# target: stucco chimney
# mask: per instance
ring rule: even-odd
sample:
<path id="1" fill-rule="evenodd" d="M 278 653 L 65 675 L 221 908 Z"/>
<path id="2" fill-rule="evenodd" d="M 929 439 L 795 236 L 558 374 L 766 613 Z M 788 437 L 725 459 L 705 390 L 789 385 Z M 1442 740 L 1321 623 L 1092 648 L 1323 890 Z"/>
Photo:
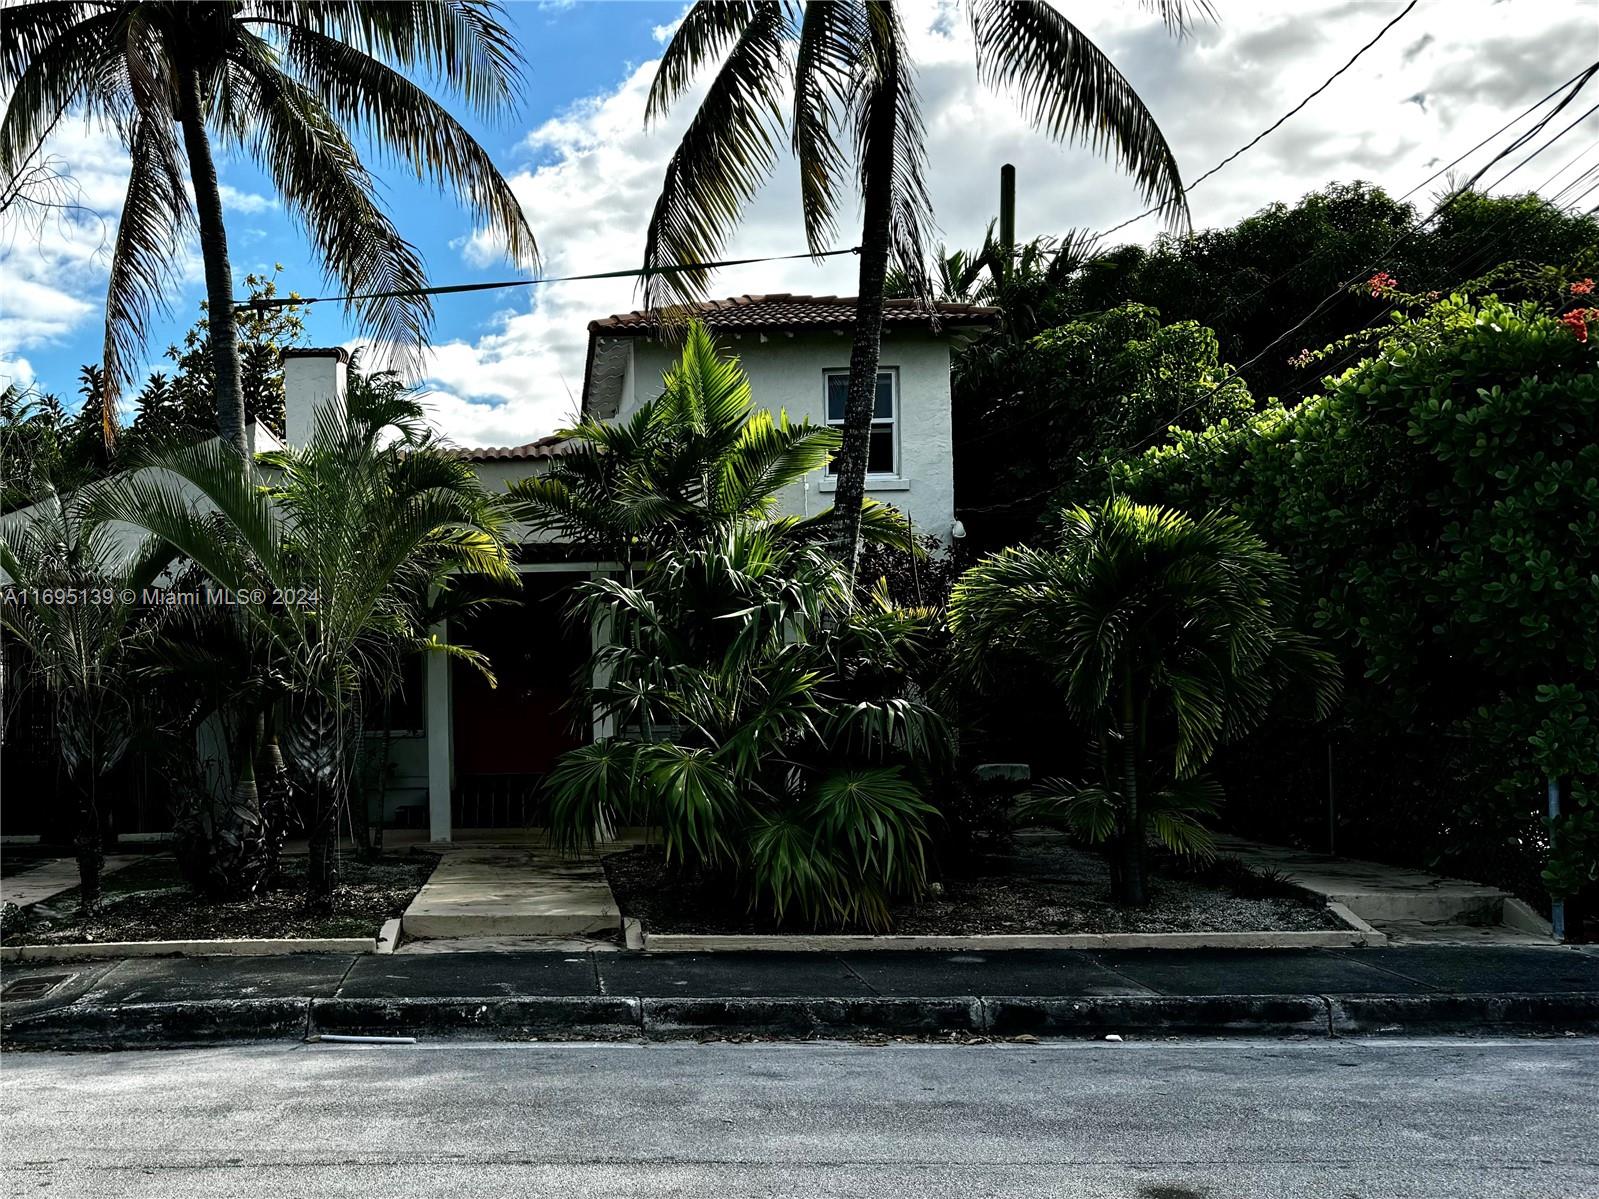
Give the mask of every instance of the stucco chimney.
<path id="1" fill-rule="evenodd" d="M 282 351 L 285 395 L 285 441 L 292 446 L 303 446 L 310 435 L 316 410 L 331 400 L 342 405 L 345 398 L 349 352 L 342 347 L 289 349 Z"/>

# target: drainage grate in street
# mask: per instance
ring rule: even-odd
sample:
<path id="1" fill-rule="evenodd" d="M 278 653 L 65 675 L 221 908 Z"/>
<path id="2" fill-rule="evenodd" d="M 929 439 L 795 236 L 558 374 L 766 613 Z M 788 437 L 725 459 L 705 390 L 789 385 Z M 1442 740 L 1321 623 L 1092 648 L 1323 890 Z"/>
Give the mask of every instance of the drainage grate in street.
<path id="1" fill-rule="evenodd" d="M 8 984 L 0 993 L 0 999 L 13 1001 L 38 999 L 43 997 L 59 986 L 73 978 L 72 974 L 58 974 L 54 975 L 34 975 L 22 978 Z"/>

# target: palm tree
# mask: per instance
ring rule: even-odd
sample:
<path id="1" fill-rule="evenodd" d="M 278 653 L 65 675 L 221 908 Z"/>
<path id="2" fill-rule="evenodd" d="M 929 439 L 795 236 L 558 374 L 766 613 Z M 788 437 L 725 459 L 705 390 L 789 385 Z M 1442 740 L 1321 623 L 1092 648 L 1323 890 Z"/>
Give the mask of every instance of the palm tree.
<path id="1" fill-rule="evenodd" d="M 140 619 L 139 594 L 170 563 L 172 552 L 150 541 L 134 545 L 92 520 L 84 491 L 61 492 L 46 481 L 34 504 L 0 527 L 0 572 L 10 591 L 0 609 L 0 626 L 17 638 L 27 657 L 26 683 L 41 687 L 51 699 L 59 753 L 70 786 L 76 793 L 75 832 L 81 910 L 89 913 L 98 902 L 103 854 L 100 790 L 103 779 L 123 758 L 136 731 L 139 703 L 125 670 L 130 634 Z"/>
<path id="2" fill-rule="evenodd" d="M 570 440 L 545 474 L 516 481 L 507 488 L 518 515 L 532 528 L 615 555 L 631 581 L 633 564 L 665 549 L 689 547 L 741 523 L 765 521 L 790 540 L 823 537 L 832 519 L 829 511 L 807 519 L 773 517 L 782 489 L 821 469 L 840 443 L 836 430 L 755 408 L 749 383 L 737 359 L 720 353 L 703 322 L 690 322 L 680 358 L 665 374 L 662 395 L 642 405 L 628 419 L 612 423 L 590 419 L 562 432 Z M 903 523 L 882 506 L 870 504 L 863 522 L 867 536 L 901 546 L 907 538 Z"/>
<path id="3" fill-rule="evenodd" d="M 874 0 L 750 0 L 744 3 L 698 0 L 687 12 L 664 53 L 647 102 L 646 123 L 659 119 L 709 63 L 721 64 L 671 160 L 648 227 L 643 266 L 651 271 L 716 260 L 745 206 L 775 167 L 779 139 L 789 139 L 799 167 L 804 225 L 810 250 L 820 252 L 833 237 L 839 206 L 848 194 L 847 143 L 862 198 L 858 300 L 835 505 L 841 542 L 852 570 L 857 557 L 871 415 L 879 363 L 885 279 L 891 258 L 897 260 L 921 297 L 930 294 L 923 263 L 931 208 L 927 190 L 923 121 L 904 29 L 895 5 Z M 1176 161 L 1152 116 L 1128 81 L 1078 27 L 1041 0 L 969 0 L 979 77 L 1013 91 L 1030 121 L 1055 139 L 1080 141 L 1113 157 L 1134 176 L 1144 199 L 1164 206 L 1173 222 L 1187 222 L 1187 209 Z M 708 271 L 671 269 L 645 278 L 646 303 L 652 306 L 662 297 L 688 303 L 704 293 Z M 1173 31 L 1185 28 L 1185 0 L 1152 0 Z"/>
<path id="4" fill-rule="evenodd" d="M 593 657 L 593 711 L 615 722 L 618 734 L 565 754 L 550 773 L 551 829 L 559 844 L 577 848 L 622 823 L 659 826 L 668 860 L 735 888 L 778 921 L 797 914 L 810 924 L 859 922 L 886 927 L 891 897 L 916 894 L 924 887 L 930 806 L 924 798 L 927 780 L 950 767 L 952 738 L 940 715 L 915 698 L 910 683 L 925 630 L 922 616 L 893 608 L 880 590 L 867 605 L 852 601 L 853 585 L 839 560 L 818 545 L 797 543 L 767 524 L 739 522 L 688 548 L 664 551 L 633 587 L 613 578 L 579 585 L 576 613 L 584 624 L 605 623 L 615 637 Z"/>
<path id="5" fill-rule="evenodd" d="M 107 293 L 104 374 L 97 408 L 106 442 L 115 437 L 117 393 L 130 382 L 153 310 L 162 309 L 185 238 L 196 223 L 204 262 L 219 434 L 245 455 L 243 403 L 231 268 L 212 141 L 259 162 L 345 292 L 365 294 L 347 304 L 379 342 L 419 345 L 432 313 L 428 298 L 408 293 L 427 283 L 421 256 L 399 233 L 380 205 L 375 182 L 352 143 L 352 131 L 371 139 L 403 167 L 459 196 L 524 262 L 536 259 L 535 242 L 508 184 L 475 139 L 411 77 L 430 73 L 482 114 L 499 112 L 515 98 L 520 56 L 494 5 L 480 0 L 418 0 L 414 3 L 298 2 L 291 0 L 158 0 L 130 4 L 90 0 L 28 0 L 7 7 L 0 29 L 0 88 L 11 96 L 0 129 L 0 175 L 13 175 L 67 112 L 81 110 L 116 127 L 128 148 L 133 165 L 113 249 Z"/>
<path id="6" fill-rule="evenodd" d="M 425 599 L 464 575 L 513 581 L 501 505 L 483 489 L 468 465 L 439 452 L 417 401 L 390 388 L 353 388 L 344 406 L 320 409 L 306 445 L 261 457 L 272 481 L 256 488 L 239 471 L 231 448 L 215 440 L 150 456 L 147 467 L 111 481 L 94 502 L 99 519 L 125 521 L 147 530 L 190 559 L 212 584 L 238 598 L 238 611 L 269 646 L 285 697 L 279 725 L 286 754 L 311 800 L 309 899 L 316 908 L 328 908 L 337 882 L 336 832 L 354 782 L 352 766 L 362 727 L 362 683 L 386 672 L 398 652 L 450 652 L 488 670 L 479 654 L 442 643 L 428 633 Z M 245 722 L 239 770 L 255 760 L 258 724 Z"/>
<path id="7" fill-rule="evenodd" d="M 1043 551 L 1016 546 L 984 558 L 956 583 L 948 613 L 960 663 L 980 683 L 995 680 L 1006 665 L 1032 660 L 1046 668 L 1063 694 L 1067 712 L 1089 730 L 1101 778 L 1084 786 L 1051 780 L 1029 805 L 1034 814 L 1060 819 L 1091 840 L 1113 842 L 1113 894 L 1132 907 L 1146 902 L 1144 857 L 1151 833 L 1174 852 L 1208 853 L 1211 840 L 1198 819 L 1212 813 L 1222 794 L 1204 770 L 1218 746 L 1254 729 L 1282 693 L 1309 694 L 1317 718 L 1328 715 L 1339 691 L 1336 660 L 1286 623 L 1296 590 L 1286 562 L 1236 517 L 1214 514 L 1196 520 L 1180 512 L 1115 498 L 1093 511 L 1079 507 L 1063 511 L 1059 548 Z"/>

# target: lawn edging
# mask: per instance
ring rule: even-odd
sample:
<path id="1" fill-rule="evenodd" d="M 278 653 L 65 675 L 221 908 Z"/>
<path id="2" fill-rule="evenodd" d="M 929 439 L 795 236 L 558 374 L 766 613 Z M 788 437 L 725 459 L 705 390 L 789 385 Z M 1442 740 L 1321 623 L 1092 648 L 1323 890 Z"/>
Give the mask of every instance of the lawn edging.
<path id="1" fill-rule="evenodd" d="M 25 944 L 0 947 L 0 962 L 32 962 L 176 956 L 262 956 L 321 953 L 368 954 L 392 951 L 393 939 L 389 940 L 387 949 L 379 947 L 384 943 L 381 937 L 356 938 L 234 939 L 79 943 L 75 944 Z"/>
<path id="2" fill-rule="evenodd" d="M 1347 929 L 1292 932 L 1192 932 L 1158 933 L 989 934 L 962 936 L 878 934 L 656 934 L 643 930 L 638 948 L 650 952 L 776 951 L 828 953 L 881 950 L 953 950 L 990 951 L 1040 949 L 1118 950 L 1123 949 L 1270 949 L 1343 948 L 1386 945 L 1387 937 L 1368 926 Z M 635 949 L 629 938 L 628 949 Z"/>

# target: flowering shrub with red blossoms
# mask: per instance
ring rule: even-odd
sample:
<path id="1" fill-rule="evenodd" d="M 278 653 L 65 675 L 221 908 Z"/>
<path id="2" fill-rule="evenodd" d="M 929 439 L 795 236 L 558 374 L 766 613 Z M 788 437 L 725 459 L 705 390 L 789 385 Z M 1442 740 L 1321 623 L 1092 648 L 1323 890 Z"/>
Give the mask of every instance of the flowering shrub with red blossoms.
<path id="1" fill-rule="evenodd" d="M 1325 382 L 1325 392 L 1292 407 L 1270 405 L 1249 420 L 1170 434 L 1173 442 L 1125 465 L 1118 489 L 1136 500 L 1242 515 L 1287 556 L 1305 581 L 1305 616 L 1346 654 L 1343 744 L 1381 756 L 1380 782 L 1363 792 L 1348 788 L 1340 801 L 1395 837 L 1407 837 L 1436 869 L 1508 883 L 1528 894 L 1539 872 L 1549 895 L 1588 898 L 1591 923 L 1599 927 L 1599 336 L 1587 337 L 1599 310 L 1587 307 L 1557 316 L 1542 305 L 1453 296 L 1419 313 L 1398 312 L 1364 362 Z M 1542 815 L 1546 781 L 1552 777 L 1564 786 L 1563 815 L 1552 828 Z M 1387 813 L 1402 794 L 1406 811 Z"/>
<path id="2" fill-rule="evenodd" d="M 1565 313 L 1559 318 L 1562 322 L 1571 332 L 1579 342 L 1586 342 L 1588 338 L 1588 321 L 1599 321 L 1599 308 L 1576 308 Z"/>

